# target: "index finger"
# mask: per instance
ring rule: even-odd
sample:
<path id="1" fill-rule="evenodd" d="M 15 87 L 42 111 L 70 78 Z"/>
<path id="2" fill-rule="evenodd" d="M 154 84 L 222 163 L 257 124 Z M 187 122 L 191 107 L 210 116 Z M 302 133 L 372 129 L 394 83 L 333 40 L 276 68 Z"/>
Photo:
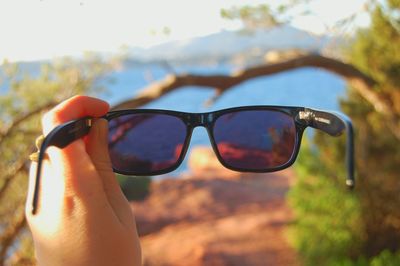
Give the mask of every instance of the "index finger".
<path id="1" fill-rule="evenodd" d="M 42 120 L 43 132 L 45 136 L 55 127 L 60 124 L 71 120 L 76 119 L 87 116 L 96 117 L 100 117 L 107 113 L 109 109 L 109 104 L 102 100 L 95 98 L 87 96 L 77 95 L 61 103 L 55 107 L 50 111 L 44 115 Z"/>

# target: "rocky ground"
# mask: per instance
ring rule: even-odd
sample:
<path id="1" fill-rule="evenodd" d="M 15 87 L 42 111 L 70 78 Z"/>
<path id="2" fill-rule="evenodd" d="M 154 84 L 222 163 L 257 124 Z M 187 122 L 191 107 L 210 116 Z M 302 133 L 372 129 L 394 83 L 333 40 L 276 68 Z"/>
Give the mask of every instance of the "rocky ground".
<path id="1" fill-rule="evenodd" d="M 180 179 L 165 179 L 161 181 L 153 182 L 150 195 L 145 201 L 132 204 L 136 219 L 141 240 L 144 259 L 144 265 L 242 265 L 298 265 L 295 252 L 291 249 L 285 236 L 285 231 L 292 218 L 290 210 L 285 202 L 285 194 L 294 178 L 291 169 L 271 174 L 243 174 L 232 172 L 221 167 L 209 148 L 196 148 L 192 153 L 189 162 L 191 172 Z"/>

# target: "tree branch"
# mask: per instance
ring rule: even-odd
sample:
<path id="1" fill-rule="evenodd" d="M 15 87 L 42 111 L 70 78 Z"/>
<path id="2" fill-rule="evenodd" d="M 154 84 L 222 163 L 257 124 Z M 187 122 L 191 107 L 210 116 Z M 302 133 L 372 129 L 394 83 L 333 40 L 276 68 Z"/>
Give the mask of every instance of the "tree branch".
<path id="1" fill-rule="evenodd" d="M 15 221 L 7 228 L 5 230 L 0 238 L 1 247 L 0 250 L 0 265 L 4 265 L 5 259 L 6 261 L 7 252 L 12 244 L 13 244 L 15 239 L 24 227 L 26 225 L 26 221 L 25 216 L 23 211 L 21 211 L 19 215 Z"/>
<path id="2" fill-rule="evenodd" d="M 58 103 L 56 102 L 49 102 L 44 105 L 37 108 L 27 113 L 22 115 L 13 121 L 11 125 L 5 130 L 1 132 L 0 133 L 0 146 L 4 140 L 23 122 L 33 116 L 39 113 L 56 105 Z"/>
<path id="3" fill-rule="evenodd" d="M 6 193 L 7 189 L 10 185 L 15 176 L 22 171 L 27 171 L 26 168 L 27 160 L 27 156 L 23 156 L 25 157 L 21 157 L 17 162 L 13 163 L 12 168 L 2 179 L 3 179 L 2 185 L 0 188 L 0 202 Z M 30 150 L 33 151 L 34 151 L 35 146 L 32 146 Z"/>
<path id="4" fill-rule="evenodd" d="M 287 61 L 271 64 L 267 64 L 251 68 L 229 75 L 211 75 L 207 76 L 199 75 L 169 75 L 163 80 L 152 84 L 144 89 L 133 99 L 119 103 L 113 107 L 113 110 L 131 108 L 135 108 L 148 103 L 178 88 L 185 86 L 197 86 L 217 89 L 220 94 L 239 84 L 250 79 L 258 77 L 271 75 L 286 71 L 303 67 L 315 67 L 323 69 L 336 74 L 346 80 L 356 89 L 358 93 L 374 106 L 377 111 L 384 114 L 392 114 L 391 102 L 378 94 L 374 89 L 376 83 L 373 79 L 366 75 L 350 64 L 334 59 L 315 54 L 298 57 Z"/>

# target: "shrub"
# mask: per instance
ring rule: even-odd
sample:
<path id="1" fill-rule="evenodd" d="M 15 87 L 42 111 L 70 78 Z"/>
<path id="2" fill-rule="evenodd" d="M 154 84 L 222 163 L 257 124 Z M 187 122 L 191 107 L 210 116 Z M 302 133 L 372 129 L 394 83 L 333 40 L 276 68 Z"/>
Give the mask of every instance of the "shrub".
<path id="1" fill-rule="evenodd" d="M 150 191 L 151 178 L 146 176 L 131 176 L 117 175 L 118 180 L 120 184 L 122 190 L 124 194 L 129 201 L 139 201 L 143 200 L 149 195 Z"/>

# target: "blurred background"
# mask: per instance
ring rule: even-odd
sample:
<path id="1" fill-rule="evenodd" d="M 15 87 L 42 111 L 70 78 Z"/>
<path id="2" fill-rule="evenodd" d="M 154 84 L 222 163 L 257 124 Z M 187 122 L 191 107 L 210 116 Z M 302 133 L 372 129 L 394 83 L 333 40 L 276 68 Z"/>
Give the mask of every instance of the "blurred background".
<path id="1" fill-rule="evenodd" d="M 242 174 L 223 169 L 217 162 L 211 150 L 206 132 L 202 129 L 195 129 L 189 152 L 182 166 L 171 174 L 154 177 L 118 177 L 124 192 L 133 205 L 141 237 L 145 265 L 400 265 L 400 0 L 363 0 L 345 1 L 311 0 L 259 1 L 255 0 L 193 1 L 174 0 L 166 1 L 93 1 L 6 0 L 0 2 L 0 176 L 0 265 L 35 265 L 32 240 L 24 216 L 29 154 L 35 150 L 34 140 L 40 133 L 40 117 L 57 103 L 77 94 L 91 95 L 108 101 L 114 109 L 131 108 L 159 108 L 193 112 L 199 112 L 243 105 L 280 105 L 303 106 L 344 112 L 354 121 L 355 135 L 357 188 L 351 192 L 345 188 L 345 137 L 335 138 L 307 129 L 298 160 L 291 169 L 271 174 Z M 258 75 L 246 79 L 245 73 L 256 68 L 263 69 Z M 242 82 L 232 85 L 227 81 L 232 77 L 242 77 Z M 208 77 L 206 84 L 198 81 L 203 76 Z"/>

